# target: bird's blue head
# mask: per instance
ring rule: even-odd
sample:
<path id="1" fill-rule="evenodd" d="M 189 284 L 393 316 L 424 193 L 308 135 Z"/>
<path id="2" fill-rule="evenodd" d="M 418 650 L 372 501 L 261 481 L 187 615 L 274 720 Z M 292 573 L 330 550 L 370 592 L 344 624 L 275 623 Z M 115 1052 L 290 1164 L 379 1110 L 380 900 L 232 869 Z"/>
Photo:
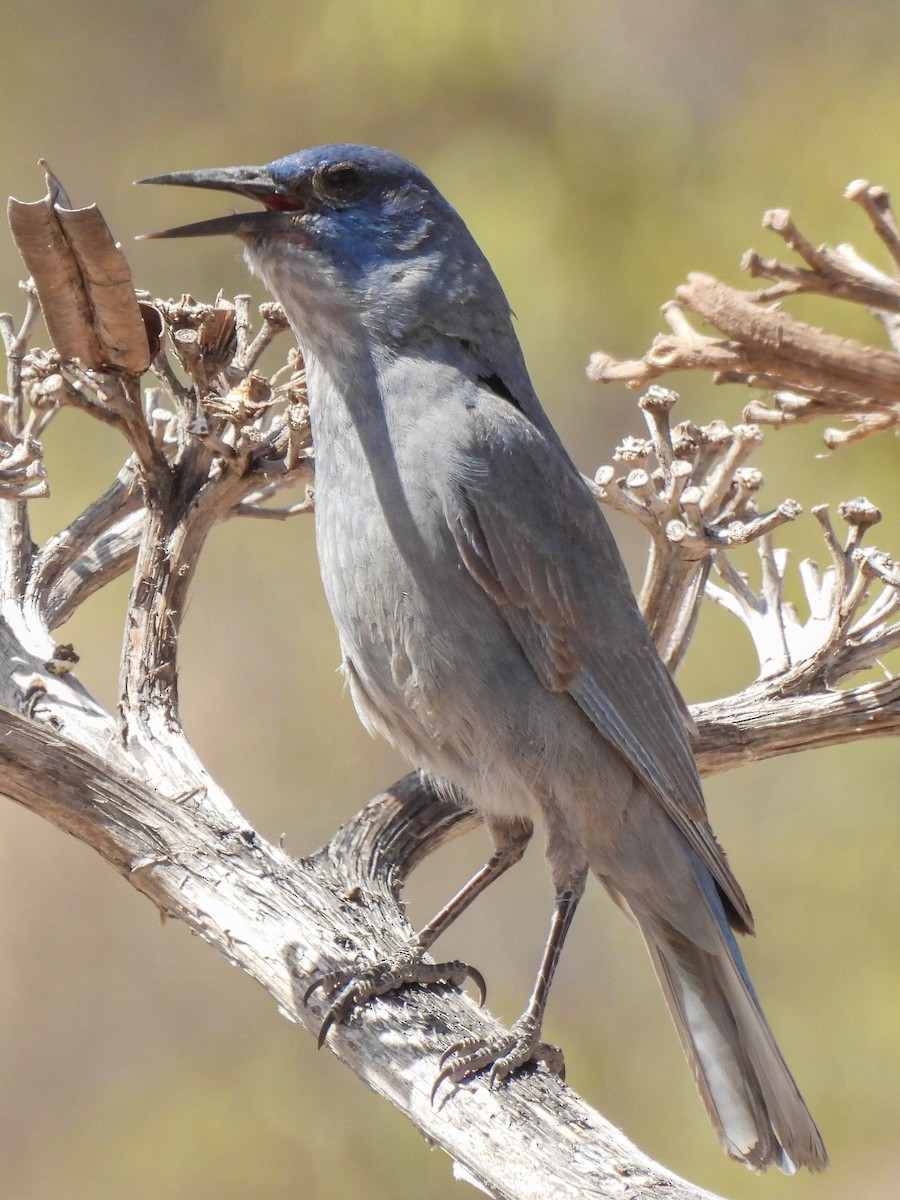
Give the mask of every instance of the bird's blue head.
<path id="1" fill-rule="evenodd" d="M 334 145 L 301 151 L 261 167 L 243 167 L 177 172 L 140 181 L 224 190 L 261 202 L 265 210 L 233 214 L 149 235 L 163 238 L 231 233 L 243 240 L 247 263 L 282 304 L 303 347 L 316 355 L 335 345 L 335 340 L 371 335 L 383 341 L 402 342 L 429 328 L 463 337 L 477 336 L 475 326 L 487 320 L 496 327 L 509 323 L 509 308 L 492 270 L 459 216 L 423 173 L 405 159 L 384 150 L 355 145 Z"/>

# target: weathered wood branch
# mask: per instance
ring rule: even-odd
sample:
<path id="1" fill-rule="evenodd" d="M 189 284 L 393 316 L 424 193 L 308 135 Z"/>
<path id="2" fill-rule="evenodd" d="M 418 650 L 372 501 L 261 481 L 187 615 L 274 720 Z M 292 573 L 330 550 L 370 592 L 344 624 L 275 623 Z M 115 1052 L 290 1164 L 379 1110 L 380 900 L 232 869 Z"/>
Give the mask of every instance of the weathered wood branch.
<path id="1" fill-rule="evenodd" d="M 753 399 L 744 410 L 745 420 L 777 425 L 837 415 L 849 428 L 826 428 L 823 438 L 830 449 L 900 424 L 900 325 L 900 269 L 898 265 L 896 223 L 885 189 L 854 180 L 844 194 L 863 208 L 893 258 L 894 273 L 889 276 L 861 258 L 850 246 L 815 248 L 783 208 L 766 212 L 762 222 L 807 264 L 801 269 L 747 251 L 740 264 L 752 276 L 775 280 L 774 285 L 756 292 L 741 291 L 704 274 L 693 273 L 661 310 L 672 332 L 658 335 L 641 359 L 622 361 L 602 352 L 593 354 L 587 374 L 599 382 L 621 382 L 639 388 L 672 371 L 700 370 L 711 372 L 716 383 L 736 383 L 773 392 L 774 408 Z M 801 293 L 812 293 L 861 304 L 882 323 L 894 350 L 890 351 L 833 334 L 794 318 L 778 302 Z M 685 313 L 693 313 L 722 336 L 702 335 L 689 321 Z"/>
<path id="2" fill-rule="evenodd" d="M 735 696 L 691 706 L 691 711 L 697 725 L 697 734 L 693 744 L 702 775 L 713 775 L 744 765 L 783 755 L 856 741 L 864 737 L 900 737 L 900 678 L 894 677 L 845 691 L 825 691 L 809 695 L 780 695 L 777 683 L 749 688 Z"/>
<path id="3" fill-rule="evenodd" d="M 475 815 L 440 798 L 418 774 L 409 776 L 375 799 L 316 854 L 299 862 L 260 838 L 238 815 L 207 804 L 200 792 L 175 801 L 37 722 L 0 709 L 2 788 L 7 795 L 90 845 L 165 914 L 183 922 L 262 985 L 285 1016 L 316 1033 L 319 1017 L 301 1001 L 311 977 L 353 954 L 367 962 L 374 945 L 385 951 L 401 948 L 413 933 L 402 916 L 398 893 L 408 871 L 428 852 L 477 823 Z M 376 1002 L 329 1035 L 329 1048 L 370 1087 L 409 1115 L 430 1142 L 444 1148 L 467 1176 L 493 1195 L 508 1200 L 621 1196 L 624 1177 L 633 1197 L 709 1200 L 709 1194 L 670 1175 L 641 1154 L 570 1089 L 546 1072 L 528 1072 L 493 1092 L 481 1083 L 430 1100 L 440 1053 L 459 1035 L 488 1031 L 495 1023 L 460 992 L 416 989 Z"/>

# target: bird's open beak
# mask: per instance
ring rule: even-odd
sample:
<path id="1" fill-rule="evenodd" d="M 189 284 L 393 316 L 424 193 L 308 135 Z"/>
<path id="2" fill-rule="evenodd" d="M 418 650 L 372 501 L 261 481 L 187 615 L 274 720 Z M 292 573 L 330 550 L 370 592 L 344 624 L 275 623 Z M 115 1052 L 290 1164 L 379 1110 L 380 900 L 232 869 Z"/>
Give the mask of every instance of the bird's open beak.
<path id="1" fill-rule="evenodd" d="M 265 211 L 233 214 L 138 236 L 142 239 L 206 236 L 228 234 L 240 236 L 257 233 L 268 233 L 284 223 L 287 215 L 302 211 L 302 206 L 279 189 L 265 168 L 244 166 L 183 171 L 146 178 L 135 182 L 143 184 L 163 184 L 226 191 L 259 201 L 266 206 Z"/>

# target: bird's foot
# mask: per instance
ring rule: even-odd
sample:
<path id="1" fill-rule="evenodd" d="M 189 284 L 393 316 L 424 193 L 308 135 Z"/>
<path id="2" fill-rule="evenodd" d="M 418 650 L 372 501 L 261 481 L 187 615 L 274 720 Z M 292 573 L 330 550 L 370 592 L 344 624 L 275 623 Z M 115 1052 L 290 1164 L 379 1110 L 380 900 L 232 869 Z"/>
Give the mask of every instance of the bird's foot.
<path id="1" fill-rule="evenodd" d="M 480 1004 L 484 1003 L 486 992 L 485 980 L 477 969 L 459 960 L 438 963 L 426 962 L 421 947 L 415 946 L 390 959 L 384 960 L 359 970 L 337 970 L 316 978 L 303 996 L 305 1005 L 316 991 L 321 990 L 328 1002 L 318 1036 L 318 1046 L 322 1046 L 332 1025 L 345 1023 L 355 1011 L 374 998 L 410 985 L 460 987 L 468 978 L 474 982 L 480 993 Z"/>
<path id="2" fill-rule="evenodd" d="M 563 1053 L 558 1047 L 540 1041 L 540 1024 L 527 1014 L 514 1023 L 511 1029 L 486 1038 L 476 1037 L 466 1039 L 448 1048 L 441 1057 L 441 1068 L 432 1090 L 432 1101 L 443 1081 L 458 1084 L 468 1082 L 483 1071 L 487 1071 L 488 1084 L 492 1087 L 529 1062 L 543 1062 L 553 1074 L 565 1079 L 565 1065 Z"/>

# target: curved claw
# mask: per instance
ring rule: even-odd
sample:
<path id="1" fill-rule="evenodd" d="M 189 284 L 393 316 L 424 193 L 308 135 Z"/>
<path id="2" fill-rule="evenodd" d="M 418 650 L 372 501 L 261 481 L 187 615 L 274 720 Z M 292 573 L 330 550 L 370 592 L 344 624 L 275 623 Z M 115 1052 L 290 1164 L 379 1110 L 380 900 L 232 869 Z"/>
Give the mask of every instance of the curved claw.
<path id="1" fill-rule="evenodd" d="M 484 1005 L 487 990 L 484 976 L 475 968 L 458 960 L 442 963 L 425 963 L 422 957 L 422 950 L 418 948 L 360 970 L 340 970 L 318 975 L 309 985 L 303 995 L 303 1003 L 307 1005 L 318 990 L 323 991 L 327 1005 L 317 1040 L 319 1048 L 323 1046 L 330 1030 L 335 1025 L 344 1023 L 356 1009 L 363 1006 L 373 999 L 411 984 L 446 986 L 461 986 L 467 978 L 472 980 L 479 993 L 479 1004 Z"/>
<path id="2" fill-rule="evenodd" d="M 325 988 L 327 976 L 317 976 L 307 988 L 303 994 L 302 1001 L 304 1005 L 308 1005 L 310 998 L 318 988 Z"/>
<path id="3" fill-rule="evenodd" d="M 493 1090 L 496 1084 L 500 1083 L 505 1079 L 508 1072 L 502 1065 L 500 1061 L 496 1061 L 492 1066 L 488 1075 L 488 1085 L 489 1089 Z"/>
<path id="4" fill-rule="evenodd" d="M 446 1080 L 450 1078 L 451 1072 L 446 1068 L 439 1071 L 433 1084 L 430 1094 L 430 1102 L 433 1107 L 436 1095 L 441 1086 Z"/>
<path id="5" fill-rule="evenodd" d="M 319 1027 L 319 1033 L 316 1039 L 317 1049 L 322 1050 L 326 1038 L 332 1025 L 340 1025 L 346 1013 L 343 1012 L 341 1004 L 333 1004 L 325 1014 L 322 1023 Z"/>
<path id="6" fill-rule="evenodd" d="M 469 964 L 466 964 L 468 978 L 472 980 L 479 992 L 479 1006 L 483 1007 L 486 1001 L 487 991 L 486 982 L 481 972 Z"/>
<path id="7" fill-rule="evenodd" d="M 512 1035 L 499 1035 L 500 1039 L 495 1046 L 492 1040 L 484 1037 L 473 1037 L 462 1040 L 449 1046 L 440 1056 L 439 1064 L 442 1068 L 451 1058 L 456 1057 L 458 1061 L 455 1070 L 463 1073 L 459 1078 L 464 1078 L 466 1074 L 474 1074 L 483 1069 L 499 1055 L 501 1045 L 505 1047 Z M 483 1062 L 479 1061 L 483 1055 L 488 1055 Z"/>
<path id="8" fill-rule="evenodd" d="M 470 1040 L 452 1044 L 445 1049 L 440 1056 L 438 1061 L 439 1067 L 443 1069 L 448 1061 L 453 1057 L 465 1050 L 466 1052 L 476 1048 L 483 1043 L 481 1039 L 468 1039 Z"/>
<path id="9" fill-rule="evenodd" d="M 321 1049 L 325 1043 L 328 1033 L 336 1020 L 336 1012 L 334 1007 L 326 1013 L 317 1036 L 317 1048 Z"/>
<path id="10" fill-rule="evenodd" d="M 450 1045 L 440 1056 L 438 1062 L 439 1070 L 431 1091 L 431 1104 L 442 1083 L 449 1081 L 459 1084 L 468 1082 L 488 1065 L 489 1059 L 482 1059 L 482 1055 L 486 1052 L 490 1053 L 490 1042 L 484 1038 L 478 1037 L 464 1040 Z"/>

